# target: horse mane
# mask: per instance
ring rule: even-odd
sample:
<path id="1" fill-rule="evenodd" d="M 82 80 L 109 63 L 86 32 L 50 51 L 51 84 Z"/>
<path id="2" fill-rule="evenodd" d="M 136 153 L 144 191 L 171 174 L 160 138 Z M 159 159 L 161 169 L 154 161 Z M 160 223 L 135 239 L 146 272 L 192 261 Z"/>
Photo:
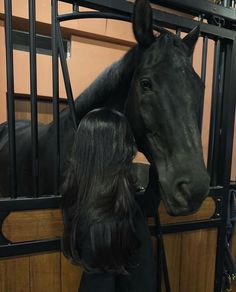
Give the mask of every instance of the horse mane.
<path id="1" fill-rule="evenodd" d="M 137 46 L 135 46 L 127 52 L 122 58 L 112 64 L 108 67 L 75 99 L 75 105 L 77 117 L 80 120 L 86 113 L 95 108 L 102 107 L 107 107 L 123 111 L 124 104 L 127 97 L 129 91 L 128 89 L 131 83 L 132 77 L 135 69 L 136 59 L 138 55 L 138 51 Z M 61 117 L 69 114 L 69 106 L 61 112 Z"/>

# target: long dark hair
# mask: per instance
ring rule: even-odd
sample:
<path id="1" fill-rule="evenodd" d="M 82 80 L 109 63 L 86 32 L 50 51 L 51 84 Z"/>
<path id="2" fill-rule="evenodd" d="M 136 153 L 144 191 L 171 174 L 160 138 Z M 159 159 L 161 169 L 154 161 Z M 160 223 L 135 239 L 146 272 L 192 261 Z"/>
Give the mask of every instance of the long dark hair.
<path id="1" fill-rule="evenodd" d="M 130 175 L 130 170 L 132 161 L 137 151 L 136 145 L 129 125 L 124 115 L 116 111 L 104 108 L 91 111 L 81 120 L 76 134 L 69 167 L 64 182 L 62 190 L 63 199 L 62 206 L 64 225 L 63 248 L 65 256 L 77 264 L 81 264 L 86 270 L 99 272 L 106 271 L 117 273 L 127 273 L 127 268 L 133 264 L 131 260 L 132 256 L 137 250 L 139 246 L 139 241 L 135 233 L 133 222 L 133 216 L 137 209 L 134 197 L 134 193 Z M 89 246 L 84 246 L 84 241 L 89 242 Z"/>

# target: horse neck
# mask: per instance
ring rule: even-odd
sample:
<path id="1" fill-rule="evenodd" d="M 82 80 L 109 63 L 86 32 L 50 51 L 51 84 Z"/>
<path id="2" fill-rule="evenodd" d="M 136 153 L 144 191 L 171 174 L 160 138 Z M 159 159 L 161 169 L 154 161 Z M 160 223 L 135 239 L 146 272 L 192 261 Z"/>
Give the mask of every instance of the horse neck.
<path id="1" fill-rule="evenodd" d="M 128 94 L 132 78 L 139 53 L 138 47 L 136 45 L 130 50 L 119 60 L 108 67 L 93 81 L 91 85 L 76 98 L 75 103 L 76 112 L 77 120 L 80 121 L 85 114 L 91 110 L 101 107 L 107 107 L 123 111 Z M 62 133 L 74 132 L 75 128 L 72 119 L 69 107 L 67 106 L 60 114 L 60 128 Z"/>
<path id="2" fill-rule="evenodd" d="M 76 112 L 79 119 L 80 119 L 88 112 L 93 109 L 101 107 L 108 107 L 122 111 L 123 111 L 124 107 L 128 94 L 132 78 L 134 72 L 137 54 L 137 47 L 135 46 L 128 52 L 119 60 L 104 70 L 90 86 L 77 98 L 75 102 Z"/>
<path id="3" fill-rule="evenodd" d="M 136 45 L 135 47 L 125 54 L 123 58 L 113 64 L 103 71 L 97 78 L 75 101 L 76 114 L 79 122 L 86 113 L 93 109 L 101 107 L 107 107 L 123 111 L 128 94 L 137 59 L 139 50 Z M 64 165 L 66 158 L 66 153 L 70 153 L 75 129 L 68 105 L 60 114 L 60 134 L 61 156 L 61 165 Z M 53 122 L 50 126 L 53 127 Z"/>

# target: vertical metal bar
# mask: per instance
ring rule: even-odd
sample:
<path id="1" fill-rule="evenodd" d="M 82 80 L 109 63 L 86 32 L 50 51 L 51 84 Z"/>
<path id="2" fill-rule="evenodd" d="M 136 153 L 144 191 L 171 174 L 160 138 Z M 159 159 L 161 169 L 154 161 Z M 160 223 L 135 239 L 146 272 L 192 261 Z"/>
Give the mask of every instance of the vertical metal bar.
<path id="1" fill-rule="evenodd" d="M 156 242 L 157 246 L 157 291 L 162 291 L 162 274 L 163 260 L 162 251 L 162 247 L 160 243 L 160 241 L 158 237 L 156 237 L 157 239 L 157 244 Z"/>
<path id="2" fill-rule="evenodd" d="M 215 153 L 214 157 L 215 165 L 215 176 L 216 174 L 215 180 L 215 184 L 219 186 L 219 179 L 220 163 L 219 165 L 221 153 L 220 152 L 221 132 L 222 114 L 223 90 L 224 86 L 225 58 L 225 48 L 222 47 L 220 66 L 219 77 L 220 75 L 219 84 L 219 90 L 218 95 L 217 108 L 216 133 Z"/>
<path id="3" fill-rule="evenodd" d="M 218 98 L 219 88 L 218 84 L 219 80 L 220 60 L 220 58 L 221 40 L 218 39 L 215 44 L 214 64 L 213 79 L 212 97 L 211 108 L 210 132 L 209 136 L 208 155 L 208 161 L 207 165 L 208 171 L 211 177 L 211 185 L 215 185 L 216 176 L 216 172 L 215 163 L 217 162 L 217 158 L 215 156 L 215 146 L 218 141 L 216 141 L 217 133 L 217 110 Z"/>
<path id="4" fill-rule="evenodd" d="M 176 30 L 176 36 L 180 37 L 181 33 L 181 28 L 178 27 Z"/>
<path id="5" fill-rule="evenodd" d="M 38 196 L 38 129 L 37 106 L 37 74 L 36 51 L 36 39 L 35 16 L 35 0 L 29 0 L 29 16 L 30 24 L 29 22 L 30 40 L 30 83 L 31 105 L 31 129 L 32 151 L 32 165 L 33 185 L 33 196 L 36 197 Z"/>
<path id="6" fill-rule="evenodd" d="M 165 285 L 165 291 L 167 292 L 171 292 L 169 277 L 168 269 L 167 264 L 167 259 L 164 244 L 163 234 L 162 232 L 160 218 L 158 210 L 158 206 L 159 205 L 155 204 L 157 206 L 155 215 L 154 220 L 155 218 L 156 232 L 156 236 L 158 247 L 158 252 L 157 257 L 161 256 L 160 274 L 157 275 L 157 282 L 160 281 L 159 291 L 162 291 L 161 287 L 162 277 L 162 271 L 163 273 L 163 277 Z M 160 276 L 160 279 L 158 279 L 159 278 Z"/>
<path id="7" fill-rule="evenodd" d="M 236 98 L 236 94 L 234 90 L 236 90 L 236 85 L 234 84 L 233 77 L 231 73 L 235 74 L 236 70 L 233 66 L 236 66 L 236 59 L 233 55 L 236 51 L 236 44 L 233 44 L 232 53 L 231 55 L 231 50 L 227 44 L 226 51 L 227 55 L 230 55 L 230 57 L 227 57 L 225 67 L 224 89 L 224 94 L 222 102 L 222 111 L 221 132 L 220 151 L 218 180 L 219 184 L 223 185 L 230 182 L 231 171 L 232 157 L 233 144 L 234 132 L 235 110 Z M 236 43 L 236 36 L 234 41 Z"/>
<path id="8" fill-rule="evenodd" d="M 231 0 L 225 0 L 223 1 L 222 2 L 222 6 L 226 7 L 230 7 L 230 4 Z"/>
<path id="9" fill-rule="evenodd" d="M 59 113 L 59 85 L 58 62 L 58 54 L 57 35 L 57 31 L 56 26 L 58 10 L 58 5 L 57 0 L 51 0 L 52 10 L 52 67 L 53 89 L 53 118 L 55 133 L 54 131 L 55 137 L 55 159 L 56 163 L 55 163 L 54 186 L 54 194 L 57 195 L 59 194 L 59 189 L 60 167 L 60 136 Z"/>
<path id="10" fill-rule="evenodd" d="M 201 79 L 205 85 L 206 75 L 206 71 L 207 59 L 208 41 L 208 37 L 206 36 L 205 35 L 203 39 L 202 56 L 201 73 Z M 198 122 L 200 131 L 202 131 L 202 122 L 203 118 L 204 100 L 204 96 L 203 94 L 201 101 L 200 99 L 199 110 L 199 118 Z"/>
<path id="11" fill-rule="evenodd" d="M 12 4 L 11 0 L 4 0 L 5 18 L 5 31 L 6 53 L 6 62 L 7 84 L 7 105 L 8 127 L 9 146 L 10 174 L 10 193 L 12 198 L 17 198 L 17 182 L 16 159 L 16 147 L 15 124 L 15 117 L 14 94 L 14 78 L 13 55 L 12 32 Z"/>
<path id="12" fill-rule="evenodd" d="M 63 74 L 64 80 L 67 96 L 69 106 L 74 127 L 76 129 L 78 124 L 77 122 L 75 105 L 74 101 L 73 96 L 70 79 L 69 72 L 66 60 L 66 57 L 63 46 L 63 42 L 61 32 L 59 25 L 59 23 L 57 23 L 57 33 L 59 50 L 60 58 L 61 65 Z"/>
<path id="13" fill-rule="evenodd" d="M 208 36 L 204 36 L 203 40 L 202 57 L 201 75 L 201 79 L 205 84 L 206 74 L 206 70 L 207 58 L 208 42 Z"/>
<path id="14" fill-rule="evenodd" d="M 219 183 L 224 186 L 224 193 L 222 205 L 221 224 L 218 231 L 216 261 L 215 284 L 214 292 L 221 292 L 222 282 L 223 268 L 224 258 L 225 240 L 227 229 L 227 223 L 229 193 L 230 183 L 231 168 L 232 158 L 233 142 L 234 126 L 235 110 L 236 96 L 236 84 L 234 79 L 236 72 L 236 32 L 235 34 L 233 45 L 228 44 L 226 48 L 226 54 L 225 77 L 224 96 L 222 104 L 221 139 L 219 157 L 220 163 L 219 167 L 221 172 L 221 178 Z"/>
<path id="15" fill-rule="evenodd" d="M 77 3 L 73 3 L 73 12 L 78 12 L 79 10 L 79 5 Z"/>

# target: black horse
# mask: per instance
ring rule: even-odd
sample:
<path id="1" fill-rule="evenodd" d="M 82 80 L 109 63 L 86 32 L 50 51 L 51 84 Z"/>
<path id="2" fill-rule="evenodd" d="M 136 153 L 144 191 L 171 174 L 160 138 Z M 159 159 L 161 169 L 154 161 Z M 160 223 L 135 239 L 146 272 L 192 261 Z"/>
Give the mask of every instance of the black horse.
<path id="1" fill-rule="evenodd" d="M 154 36 L 152 28 L 152 10 L 147 0 L 137 0 L 134 6 L 133 25 L 134 34 L 138 44 L 134 47 L 118 61 L 106 69 L 75 101 L 76 113 L 79 120 L 90 110 L 100 107 L 107 107 L 116 109 L 125 113 L 130 123 L 140 150 L 145 154 L 158 177 L 161 194 L 168 212 L 173 215 L 188 214 L 198 209 L 208 192 L 209 180 L 203 160 L 201 141 L 197 123 L 197 115 L 198 103 L 204 92 L 204 87 L 199 77 L 191 66 L 191 56 L 199 34 L 199 29 L 194 29 L 183 40 L 169 32 L 162 31 L 158 37 Z M 30 121 L 16 121 L 17 182 L 19 195 L 32 195 L 31 146 Z M 39 194 L 53 194 L 53 189 L 52 177 L 55 172 L 55 157 L 54 153 L 55 145 L 53 124 L 38 126 L 39 136 Z M 67 108 L 60 113 L 60 123 L 61 173 L 63 173 L 73 141 L 74 129 L 69 109 Z M 9 180 L 8 125 L 5 123 L 0 126 L 0 193 L 4 196 L 9 195 Z"/>

